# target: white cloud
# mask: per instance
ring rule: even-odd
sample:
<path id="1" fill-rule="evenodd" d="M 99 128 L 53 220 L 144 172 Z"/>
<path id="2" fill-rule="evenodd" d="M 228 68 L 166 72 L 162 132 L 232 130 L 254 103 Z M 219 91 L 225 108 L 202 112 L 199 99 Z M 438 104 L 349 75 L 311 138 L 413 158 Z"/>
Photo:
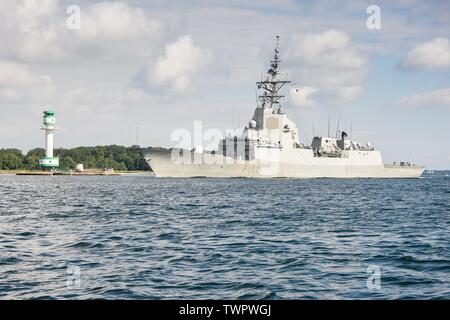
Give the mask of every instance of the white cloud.
<path id="1" fill-rule="evenodd" d="M 81 29 L 74 34 L 83 42 L 91 43 L 120 42 L 123 46 L 124 42 L 152 40 L 160 39 L 165 34 L 164 25 L 161 21 L 149 17 L 143 9 L 137 7 L 133 7 L 124 2 L 115 2 L 103 1 L 92 5 L 82 12 L 81 23 Z"/>
<path id="2" fill-rule="evenodd" d="M 24 0 L 20 1 L 8 0 L 4 0 L 0 6 L 0 36 L 2 40 L 2 45 L 0 48 L 0 54 L 19 60 L 30 61 L 44 59 L 52 60 L 62 54 L 61 50 L 57 44 L 58 36 L 56 32 L 57 26 L 54 21 L 55 14 L 57 13 L 58 4 L 58 0 Z"/>
<path id="3" fill-rule="evenodd" d="M 16 1 L 17 6 L 16 9 L 16 17 L 21 23 L 21 31 L 26 31 L 33 27 L 35 27 L 38 22 L 45 19 L 50 16 L 53 16 L 57 10 L 58 6 L 58 0 L 23 0 L 21 1 Z"/>
<path id="4" fill-rule="evenodd" d="M 450 88 L 446 88 L 438 90 L 432 91 L 416 94 L 402 98 L 401 103 L 402 105 L 407 106 L 431 107 L 442 107 L 440 106 L 450 107 Z"/>
<path id="5" fill-rule="evenodd" d="M 36 78 L 32 74 L 26 66 L 14 62 L 6 61 L 0 61 L 0 85 L 3 86 L 9 85 L 12 86 L 26 86 L 34 84 L 36 82 Z"/>
<path id="6" fill-rule="evenodd" d="M 146 68 L 146 77 L 147 84 L 151 87 L 164 87 L 169 88 L 177 92 L 186 92 L 192 89 L 196 83 L 196 79 L 199 75 L 212 61 L 212 52 L 207 48 L 203 48 L 195 45 L 191 37 L 187 35 L 179 37 L 176 41 L 166 46 L 164 55 L 158 58 L 155 63 L 149 63 Z"/>
<path id="7" fill-rule="evenodd" d="M 291 103 L 296 106 L 307 107 L 315 104 L 314 97 L 314 95 L 318 92 L 317 88 L 311 87 L 303 87 L 299 88 L 291 88 L 289 92 L 290 93 L 289 98 Z"/>
<path id="8" fill-rule="evenodd" d="M 68 38 L 64 44 L 66 49 L 74 56 L 80 55 L 85 58 L 92 58 L 98 60 L 120 60 L 128 63 L 132 63 L 137 60 L 150 59 L 155 59 L 163 46 L 164 41 L 167 36 L 167 25 L 160 20 L 150 17 L 148 13 L 141 8 L 133 6 L 121 1 L 104 1 L 95 3 L 85 9 L 81 8 L 81 28 L 78 30 L 65 30 Z"/>
<path id="9" fill-rule="evenodd" d="M 448 38 L 435 38 L 434 40 L 420 44 L 409 51 L 402 63 L 402 67 L 410 69 L 423 69 L 430 70 L 442 68 L 450 67 L 450 43 Z"/>
<path id="10" fill-rule="evenodd" d="M 63 107 L 65 107 L 64 112 L 77 114 L 85 112 L 90 112 L 97 115 L 104 114 L 113 115 L 120 117 L 117 113 L 121 111 L 125 112 L 126 109 L 140 104 L 144 101 L 149 101 L 149 94 L 140 89 L 124 87 L 96 88 L 98 87 L 79 87 L 67 91 L 62 95 Z M 73 110 L 72 106 L 77 106 L 77 108 Z"/>
<path id="11" fill-rule="evenodd" d="M 44 101 L 50 98 L 54 95 L 55 91 L 51 78 L 47 75 L 36 75 L 31 72 L 27 66 L 15 62 L 0 60 L 0 100 L 9 101 L 18 101 L 27 97 L 35 97 L 36 101 Z"/>
<path id="12" fill-rule="evenodd" d="M 298 34 L 292 36 L 287 51 L 286 59 L 288 68 L 292 70 L 291 74 L 300 85 L 316 88 L 315 94 L 318 101 L 335 102 L 346 102 L 358 98 L 362 90 L 362 83 L 366 75 L 368 67 L 368 59 L 352 45 L 349 36 L 345 33 L 341 31 L 331 29 L 321 33 L 304 35 Z"/>
<path id="13" fill-rule="evenodd" d="M 367 60 L 350 45 L 350 39 L 348 35 L 341 31 L 331 29 L 318 34 L 294 35 L 291 41 L 291 46 L 288 52 L 288 58 L 292 60 L 300 60 L 309 66 L 326 67 L 330 67 L 342 69 L 352 69 L 364 67 Z"/>
<path id="14" fill-rule="evenodd" d="M 105 58 L 107 52 L 109 57 L 127 59 L 131 57 L 149 57 L 160 45 L 167 32 L 165 24 L 159 20 L 150 18 L 144 10 L 120 1 L 106 1 L 95 3 L 89 6 L 81 6 L 81 29 L 69 30 L 66 25 L 67 15 L 64 7 L 58 5 L 58 0 L 29 0 L 19 1 L 7 0 L 1 5 L 0 18 L 0 35 L 5 45 L 0 48 L 0 54 L 19 60 L 27 62 L 44 61 L 48 62 L 63 59 L 72 59 L 80 57 Z"/>
<path id="15" fill-rule="evenodd" d="M 357 85 L 351 86 L 341 86 L 337 92 L 338 96 L 338 98 L 343 100 L 345 101 L 349 101 L 357 99 L 361 94 L 363 89 L 361 85 Z"/>

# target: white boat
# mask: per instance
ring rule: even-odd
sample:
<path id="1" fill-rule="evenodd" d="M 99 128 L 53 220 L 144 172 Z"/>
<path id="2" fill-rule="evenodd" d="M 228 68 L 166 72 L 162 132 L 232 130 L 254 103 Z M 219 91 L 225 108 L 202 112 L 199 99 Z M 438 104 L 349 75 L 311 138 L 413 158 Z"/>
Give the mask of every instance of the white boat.
<path id="1" fill-rule="evenodd" d="M 252 119 L 240 135 L 229 136 L 221 140 L 216 151 L 203 151 L 202 146 L 189 150 L 178 148 L 148 148 L 145 154 L 146 160 L 157 177 L 218 177 L 282 178 L 418 178 L 423 172 L 425 167 L 405 162 L 394 163 L 388 165 L 383 163 L 381 153 L 368 143 L 362 144 L 351 140 L 345 131 L 341 131 L 334 137 L 315 136 L 310 145 L 300 144 L 297 126 L 288 118 L 281 105 L 284 95 L 280 94 L 280 89 L 291 82 L 284 78 L 279 70 L 280 62 L 277 36 L 277 44 L 267 75 L 256 83 L 261 93 Z"/>

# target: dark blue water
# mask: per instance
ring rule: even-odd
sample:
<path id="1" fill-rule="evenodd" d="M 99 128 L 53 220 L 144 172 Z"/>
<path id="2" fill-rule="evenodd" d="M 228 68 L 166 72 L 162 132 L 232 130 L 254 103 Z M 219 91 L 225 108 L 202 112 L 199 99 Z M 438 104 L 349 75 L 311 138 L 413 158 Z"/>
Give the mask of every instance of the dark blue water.
<path id="1" fill-rule="evenodd" d="M 235 179 L 160 179 L 148 176 L 96 177 L 50 177 L 0 176 L 0 298 L 18 299 L 53 298 L 198 299 L 212 298 L 243 299 L 385 299 L 409 298 L 413 299 L 450 298 L 450 172 L 436 172 L 419 179 L 405 180 L 344 180 L 324 179 L 302 180 L 279 179 L 269 180 Z M 366 286 L 371 272 L 379 268 L 379 286 Z"/>

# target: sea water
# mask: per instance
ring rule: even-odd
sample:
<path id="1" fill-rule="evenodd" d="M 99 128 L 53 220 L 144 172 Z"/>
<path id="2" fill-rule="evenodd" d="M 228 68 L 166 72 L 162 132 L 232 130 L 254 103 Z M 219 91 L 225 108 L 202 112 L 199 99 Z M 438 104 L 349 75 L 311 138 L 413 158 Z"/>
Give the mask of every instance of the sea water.
<path id="1" fill-rule="evenodd" d="M 0 298 L 7 299 L 175 299 L 450 299 L 450 172 L 435 171 L 417 179 L 180 179 L 158 178 L 149 175 L 135 176 L 26 176 L 0 175 Z"/>

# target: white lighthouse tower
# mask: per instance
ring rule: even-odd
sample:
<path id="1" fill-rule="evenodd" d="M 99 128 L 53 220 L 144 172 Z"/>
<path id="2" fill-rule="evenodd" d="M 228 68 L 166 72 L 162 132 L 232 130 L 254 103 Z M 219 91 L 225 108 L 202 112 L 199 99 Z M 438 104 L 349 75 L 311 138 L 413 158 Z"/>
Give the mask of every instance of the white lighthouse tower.
<path id="1" fill-rule="evenodd" d="M 40 130 L 45 130 L 46 137 L 45 158 L 40 159 L 39 163 L 42 167 L 47 168 L 53 168 L 59 166 L 59 157 L 54 157 L 53 152 L 53 145 L 54 131 L 58 129 L 55 125 L 56 120 L 55 119 L 55 113 L 52 111 L 44 111 L 43 120 L 43 125 Z"/>

